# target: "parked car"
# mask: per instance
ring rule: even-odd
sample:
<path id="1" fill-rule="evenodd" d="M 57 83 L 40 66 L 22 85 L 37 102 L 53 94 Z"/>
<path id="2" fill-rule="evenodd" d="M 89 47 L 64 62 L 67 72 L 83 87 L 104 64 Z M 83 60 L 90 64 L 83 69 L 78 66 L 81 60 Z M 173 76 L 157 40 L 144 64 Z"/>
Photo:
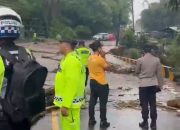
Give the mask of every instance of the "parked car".
<path id="1" fill-rule="evenodd" d="M 108 33 L 99 33 L 97 34 L 92 37 L 94 41 L 95 40 L 100 40 L 104 41 L 108 40 L 107 37 L 108 39 L 107 35 L 108 37 Z"/>
<path id="2" fill-rule="evenodd" d="M 111 33 L 107 35 L 106 38 L 108 41 L 115 41 L 116 40 L 116 36 L 113 34 Z"/>

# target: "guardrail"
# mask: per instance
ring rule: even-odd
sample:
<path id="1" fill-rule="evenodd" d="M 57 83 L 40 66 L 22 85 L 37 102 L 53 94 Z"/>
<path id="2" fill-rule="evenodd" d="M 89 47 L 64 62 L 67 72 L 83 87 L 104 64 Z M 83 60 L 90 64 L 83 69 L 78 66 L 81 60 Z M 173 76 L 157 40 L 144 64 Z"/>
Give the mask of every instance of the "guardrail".
<path id="1" fill-rule="evenodd" d="M 167 78 L 172 81 L 174 81 L 175 77 L 173 72 L 173 68 L 168 66 L 163 65 L 162 67 L 163 69 L 162 68 L 162 73 L 163 77 Z M 116 57 L 120 59 L 121 60 L 126 61 L 124 62 L 134 65 L 138 64 L 137 63 L 137 61 L 138 60 L 125 57 L 113 55 Z"/>

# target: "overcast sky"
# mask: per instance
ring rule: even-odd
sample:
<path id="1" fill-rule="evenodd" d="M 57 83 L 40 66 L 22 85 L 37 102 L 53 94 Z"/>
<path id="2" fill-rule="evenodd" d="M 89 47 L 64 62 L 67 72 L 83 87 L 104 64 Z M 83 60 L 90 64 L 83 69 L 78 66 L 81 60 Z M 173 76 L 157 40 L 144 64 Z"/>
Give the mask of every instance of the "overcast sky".
<path id="1" fill-rule="evenodd" d="M 134 0 L 134 9 L 135 17 L 135 21 L 139 19 L 142 11 L 143 10 L 148 7 L 148 4 L 143 2 L 146 0 Z M 161 0 L 148 0 L 150 4 L 151 3 L 154 2 L 158 2 Z"/>

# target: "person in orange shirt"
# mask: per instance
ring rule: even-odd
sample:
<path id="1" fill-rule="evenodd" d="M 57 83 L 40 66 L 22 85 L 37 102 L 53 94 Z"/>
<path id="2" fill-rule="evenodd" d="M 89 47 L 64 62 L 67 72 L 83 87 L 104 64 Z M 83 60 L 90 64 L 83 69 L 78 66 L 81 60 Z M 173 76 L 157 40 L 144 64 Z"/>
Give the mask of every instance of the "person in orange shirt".
<path id="1" fill-rule="evenodd" d="M 91 127 L 95 125 L 96 123 L 95 116 L 95 111 L 94 111 L 97 101 L 98 97 L 100 101 L 100 116 L 101 120 L 100 127 L 102 128 L 106 128 L 110 126 L 110 124 L 111 123 L 107 122 L 106 113 L 107 112 L 106 107 L 108 100 L 109 90 L 109 86 L 106 77 L 106 71 L 110 66 L 106 60 L 105 56 L 106 54 L 102 49 L 102 44 L 99 42 L 101 41 L 94 41 L 90 46 L 91 49 L 93 50 L 94 54 L 93 54 L 89 57 L 88 66 L 90 74 L 90 84 L 91 92 L 89 106 L 89 126 Z"/>

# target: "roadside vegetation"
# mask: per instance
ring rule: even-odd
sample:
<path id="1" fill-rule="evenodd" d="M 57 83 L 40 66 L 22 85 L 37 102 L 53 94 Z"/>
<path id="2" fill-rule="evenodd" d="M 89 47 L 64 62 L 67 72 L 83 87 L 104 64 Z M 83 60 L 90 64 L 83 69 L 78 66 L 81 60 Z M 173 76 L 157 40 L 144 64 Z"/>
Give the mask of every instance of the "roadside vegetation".
<path id="1" fill-rule="evenodd" d="M 94 1 L 90 0 L 0 0 L 1 5 L 10 7 L 18 12 L 22 17 L 24 25 L 26 38 L 28 37 L 32 37 L 33 33 L 38 33 L 36 35 L 51 38 L 56 38 L 58 34 L 64 39 L 71 39 L 78 38 L 85 39 L 89 38 L 96 33 L 105 31 L 106 32 L 116 32 L 116 28 L 120 25 L 118 24 L 121 23 L 127 24 L 129 22 L 130 0 L 98 0 Z"/>

